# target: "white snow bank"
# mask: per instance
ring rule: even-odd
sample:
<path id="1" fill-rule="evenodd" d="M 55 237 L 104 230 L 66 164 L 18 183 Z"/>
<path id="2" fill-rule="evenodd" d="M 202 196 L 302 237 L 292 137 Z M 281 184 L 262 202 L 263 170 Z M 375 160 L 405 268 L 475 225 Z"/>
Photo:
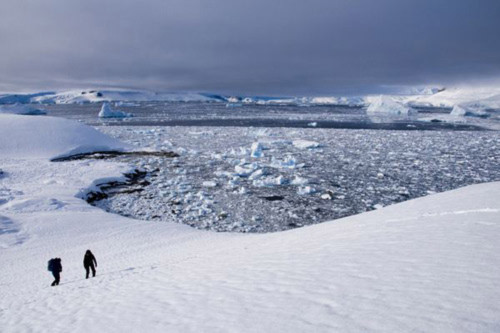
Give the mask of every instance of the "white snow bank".
<path id="1" fill-rule="evenodd" d="M 116 140 L 105 135 L 93 128 L 74 121 L 52 117 L 35 117 L 15 115 L 0 114 L 0 131 L 2 138 L 0 141 L 0 157 L 7 157 L 40 158 L 48 159 L 82 153 L 86 153 L 96 151 L 125 150 L 128 146 Z"/>
<path id="2" fill-rule="evenodd" d="M 31 107 L 31 106 L 19 104 L 16 104 L 12 105 L 1 105 L 0 108 L 0 113 L 5 113 L 23 115 L 45 115 L 47 111 L 40 109 Z"/>
<path id="3" fill-rule="evenodd" d="M 371 103 L 367 109 L 367 114 L 385 116 L 406 116 L 410 114 L 410 108 L 403 105 L 389 96 L 381 95 L 380 96 L 376 96 L 368 98 L 368 102 Z"/>
<path id="4" fill-rule="evenodd" d="M 109 104 L 110 103 L 105 102 L 102 106 L 100 111 L 98 115 L 98 117 L 103 118 L 121 118 L 132 117 L 134 116 L 130 113 L 123 112 L 118 110 L 113 110 Z"/>

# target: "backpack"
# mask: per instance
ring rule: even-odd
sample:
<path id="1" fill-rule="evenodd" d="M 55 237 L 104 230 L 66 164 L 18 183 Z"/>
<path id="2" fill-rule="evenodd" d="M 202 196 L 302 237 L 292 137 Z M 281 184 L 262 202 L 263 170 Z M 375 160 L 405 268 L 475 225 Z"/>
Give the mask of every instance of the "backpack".
<path id="1" fill-rule="evenodd" d="M 54 268 L 54 263 L 55 259 L 53 258 L 49 260 L 48 263 L 48 271 L 51 271 L 52 272 Z"/>

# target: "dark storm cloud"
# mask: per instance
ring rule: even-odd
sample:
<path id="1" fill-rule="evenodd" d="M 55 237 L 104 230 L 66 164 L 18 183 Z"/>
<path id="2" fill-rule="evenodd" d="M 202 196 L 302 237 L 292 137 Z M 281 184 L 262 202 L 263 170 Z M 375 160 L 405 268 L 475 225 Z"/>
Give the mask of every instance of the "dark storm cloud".
<path id="1" fill-rule="evenodd" d="M 157 0 L 141 1 L 121 0 L 101 1 L 39 0 L 3 0 L 0 13 L 0 89 L 43 89 L 94 86 L 117 86 L 166 90 L 218 91 L 231 93 L 300 94 L 342 93 L 373 89 L 383 85 L 403 85 L 450 82 L 494 78 L 500 74 L 500 0 L 317 0 L 301 1 L 257 0 L 249 1 L 227 0 Z"/>

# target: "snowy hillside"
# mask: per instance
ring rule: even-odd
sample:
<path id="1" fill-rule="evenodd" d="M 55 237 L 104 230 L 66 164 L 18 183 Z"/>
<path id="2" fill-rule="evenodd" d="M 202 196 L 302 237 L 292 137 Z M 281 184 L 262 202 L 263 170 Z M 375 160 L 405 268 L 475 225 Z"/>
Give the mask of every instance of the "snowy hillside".
<path id="1" fill-rule="evenodd" d="M 35 98 L 40 97 L 46 95 L 52 95 L 56 93 L 54 92 L 41 92 L 39 93 L 33 93 L 29 94 L 23 93 L 15 94 L 17 93 L 0 93 L 0 105 L 3 104 L 14 104 L 18 103 L 25 104 L 31 103 Z"/>
<path id="2" fill-rule="evenodd" d="M 462 104 L 477 104 L 482 103 L 484 108 L 500 109 L 500 86 L 488 86 L 486 87 L 477 86 L 473 87 L 452 87 L 443 91 L 430 95 L 421 95 L 409 96 L 405 98 L 405 102 L 414 106 L 451 107 Z"/>
<path id="3" fill-rule="evenodd" d="M 498 332 L 500 328 L 500 243 L 500 183 L 481 184 L 410 201 L 360 215 L 280 233 L 255 235 L 203 232 L 179 224 L 143 222 L 107 213 L 75 197 L 99 179 L 110 179 L 130 170 L 133 166 L 102 161 L 48 162 L 55 155 L 64 155 L 75 149 L 75 142 L 84 143 L 90 149 L 101 149 L 102 144 L 115 147 L 118 143 L 91 129 L 68 121 L 45 117 L 43 123 L 33 124 L 30 117 L 3 115 L 0 119 L 0 131 L 11 139 L 0 143 L 0 168 L 5 172 L 0 181 L 0 258 L 2 265 L 0 280 L 0 325 L 2 332 L 122 332 L 126 331 L 169 332 L 357 332 L 366 331 L 403 332 Z M 63 272 L 60 286 L 50 287 L 52 277 L 46 269 L 47 259 L 62 257 Z M 97 277 L 86 280 L 81 262 L 88 247 L 97 256 Z"/>
<path id="4" fill-rule="evenodd" d="M 204 102 L 218 100 L 214 97 L 196 93 L 160 93 L 148 91 L 107 90 L 87 89 L 85 90 L 74 90 L 61 92 L 30 94 L 8 94 L 0 95 L 0 104 L 27 103 L 56 104 L 74 104 L 120 101 L 124 102 L 131 101 L 137 102 L 146 101 L 160 101 L 183 102 L 189 102 L 193 101 Z"/>
<path id="5" fill-rule="evenodd" d="M 119 150 L 127 149 L 127 145 L 109 137 L 92 128 L 76 122 L 64 119 L 44 116 L 40 117 L 0 114 L 0 131 L 2 138 L 0 141 L 0 150 L 2 158 L 11 158 L 20 157 L 34 159 L 42 158 L 47 160 L 53 158 L 96 151 Z"/>
<path id="6" fill-rule="evenodd" d="M 194 93 L 167 93 L 148 91 L 134 91 L 115 89 L 100 90 L 96 89 L 84 89 L 59 92 L 44 92 L 29 94 L 0 94 L 0 104 L 30 103 L 53 104 L 76 104 L 106 102 L 140 102 L 153 101 L 176 102 L 228 102 L 231 107 L 247 104 L 265 105 L 332 106 L 338 105 L 342 106 L 361 107 L 376 103 L 380 97 L 379 95 L 354 96 L 344 97 L 337 96 L 295 97 L 282 97 L 228 96 L 216 94 Z M 443 88 L 442 89 L 426 87 L 422 88 L 416 87 L 402 90 L 399 95 L 383 95 L 387 102 L 390 98 L 398 103 L 413 107 L 446 107 L 451 108 L 457 105 L 472 105 L 477 109 L 500 109 L 500 86 L 455 87 Z"/>
<path id="7" fill-rule="evenodd" d="M 0 105 L 0 115 L 1 113 L 8 114 L 29 115 L 45 115 L 46 111 L 42 109 L 34 108 L 26 105 L 20 104 L 15 104 L 13 105 Z"/>

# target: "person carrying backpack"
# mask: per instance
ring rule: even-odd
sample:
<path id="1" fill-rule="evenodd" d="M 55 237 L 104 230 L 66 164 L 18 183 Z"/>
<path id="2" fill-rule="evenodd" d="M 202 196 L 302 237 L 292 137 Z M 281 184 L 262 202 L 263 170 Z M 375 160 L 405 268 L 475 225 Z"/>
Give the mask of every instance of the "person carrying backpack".
<path id="1" fill-rule="evenodd" d="M 62 272 L 62 268 L 61 259 L 59 258 L 53 258 L 49 260 L 48 265 L 48 270 L 51 271 L 55 279 L 50 286 L 54 286 L 59 285 L 60 279 L 60 273 Z"/>
<path id="2" fill-rule="evenodd" d="M 87 250 L 84 256 L 83 264 L 86 271 L 86 279 L 90 278 L 89 277 L 89 269 L 93 270 L 92 271 L 93 276 L 94 278 L 96 274 L 96 270 L 95 267 L 97 267 L 97 262 L 94 256 L 90 250 Z"/>

